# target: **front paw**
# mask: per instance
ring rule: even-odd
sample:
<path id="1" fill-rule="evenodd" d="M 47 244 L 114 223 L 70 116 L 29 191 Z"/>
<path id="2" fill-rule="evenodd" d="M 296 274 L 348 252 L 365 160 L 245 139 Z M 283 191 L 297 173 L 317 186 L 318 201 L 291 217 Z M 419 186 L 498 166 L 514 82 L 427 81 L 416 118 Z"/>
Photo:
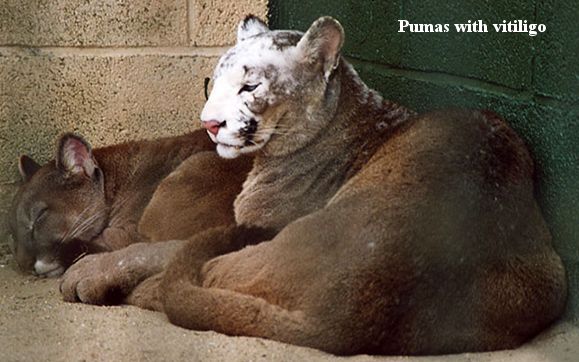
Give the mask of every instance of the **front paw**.
<path id="1" fill-rule="evenodd" d="M 123 294 L 118 275 L 118 266 L 110 265 L 118 261 L 113 257 L 112 253 L 104 253 L 102 254 L 88 255 L 81 259 L 70 267 L 61 278 L 60 289 L 64 300 L 70 302 L 81 302 L 89 304 L 107 305 L 121 303 Z"/>
<path id="2" fill-rule="evenodd" d="M 182 241 L 170 242 L 159 243 L 137 243 L 116 251 L 86 256 L 70 267 L 61 279 L 60 289 L 65 301 L 74 302 L 81 302 L 89 304 L 108 305 L 123 303 L 128 295 L 145 279 L 162 271 L 166 262 L 181 245 Z"/>

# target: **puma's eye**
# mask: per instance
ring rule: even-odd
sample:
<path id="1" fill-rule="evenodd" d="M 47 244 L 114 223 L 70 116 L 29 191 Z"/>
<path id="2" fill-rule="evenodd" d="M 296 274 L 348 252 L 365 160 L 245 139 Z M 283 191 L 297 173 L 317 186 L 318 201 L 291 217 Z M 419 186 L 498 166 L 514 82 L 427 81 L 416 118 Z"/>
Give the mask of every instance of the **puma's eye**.
<path id="1" fill-rule="evenodd" d="M 208 77 L 207 76 L 204 80 L 204 94 L 207 101 L 209 97 L 208 94 L 208 87 L 211 79 Z"/>
<path id="2" fill-rule="evenodd" d="M 251 92 L 255 90 L 260 84 L 260 83 L 257 84 L 253 85 L 247 84 L 243 85 L 239 91 L 238 95 L 239 94 L 243 92 Z"/>
<path id="3" fill-rule="evenodd" d="M 47 216 L 48 211 L 48 207 L 44 207 L 38 212 L 36 217 L 34 221 L 35 223 L 40 221 Z"/>
<path id="4" fill-rule="evenodd" d="M 33 213 L 32 217 L 32 221 L 30 225 L 29 226 L 33 236 L 39 224 L 41 224 L 46 217 L 48 213 L 48 207 L 44 206 Z"/>

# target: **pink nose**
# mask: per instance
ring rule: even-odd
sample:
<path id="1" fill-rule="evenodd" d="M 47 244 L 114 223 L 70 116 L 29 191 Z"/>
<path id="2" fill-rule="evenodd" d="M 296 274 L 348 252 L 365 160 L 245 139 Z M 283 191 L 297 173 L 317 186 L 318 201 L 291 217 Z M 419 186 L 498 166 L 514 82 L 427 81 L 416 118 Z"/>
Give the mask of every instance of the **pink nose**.
<path id="1" fill-rule="evenodd" d="M 209 120 L 211 121 L 205 121 L 201 123 L 203 123 L 203 127 L 208 130 L 208 131 L 214 135 L 217 135 L 218 132 L 221 127 L 225 125 L 225 122 L 221 122 L 213 120 Z"/>

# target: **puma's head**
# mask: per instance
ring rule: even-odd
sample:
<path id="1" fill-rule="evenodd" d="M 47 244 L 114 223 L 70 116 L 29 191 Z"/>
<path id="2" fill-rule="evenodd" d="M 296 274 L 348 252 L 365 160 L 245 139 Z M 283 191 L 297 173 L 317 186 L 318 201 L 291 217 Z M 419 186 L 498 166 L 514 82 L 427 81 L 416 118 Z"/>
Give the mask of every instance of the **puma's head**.
<path id="1" fill-rule="evenodd" d="M 71 134 L 66 134 L 60 138 L 55 160 L 41 166 L 27 156 L 20 156 L 19 169 L 24 182 L 14 198 L 9 218 L 9 222 L 14 241 L 13 250 L 16 261 L 23 270 L 33 272 L 38 275 L 51 277 L 60 275 L 80 254 L 88 250 L 88 242 L 101 232 L 107 217 L 104 192 L 104 176 L 93 155 L 89 144 L 81 137 Z"/>
<path id="2" fill-rule="evenodd" d="M 222 56 L 215 70 L 211 94 L 201 114 L 201 119 L 211 138 L 217 145 L 217 151 L 222 157 L 231 158 L 261 149 L 267 154 L 278 155 L 286 154 L 302 147 L 316 136 L 335 112 L 339 85 L 333 76 L 340 63 L 340 52 L 344 39 L 343 29 L 337 21 L 329 17 L 323 17 L 314 22 L 305 34 L 294 31 L 271 31 L 264 22 L 253 16 L 248 16 L 238 27 L 237 44 Z"/>

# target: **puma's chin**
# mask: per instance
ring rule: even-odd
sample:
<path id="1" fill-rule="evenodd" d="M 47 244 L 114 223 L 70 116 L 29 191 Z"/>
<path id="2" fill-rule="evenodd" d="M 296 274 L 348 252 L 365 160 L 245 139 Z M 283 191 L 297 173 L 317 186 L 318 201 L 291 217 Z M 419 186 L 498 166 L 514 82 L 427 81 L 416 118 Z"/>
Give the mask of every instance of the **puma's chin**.
<path id="1" fill-rule="evenodd" d="M 210 137 L 217 145 L 216 150 L 219 155 L 224 158 L 232 159 L 237 157 L 243 154 L 247 154 L 252 153 L 262 148 L 267 144 L 271 137 L 271 133 L 266 135 L 259 135 L 262 137 L 256 138 L 244 138 L 240 137 L 232 140 L 229 144 L 226 137 L 224 142 L 216 137 Z M 241 144 L 234 144 L 239 142 Z"/>
<path id="2" fill-rule="evenodd" d="M 34 270 L 36 275 L 40 277 L 51 278 L 58 277 L 64 273 L 65 268 L 57 262 L 46 262 L 42 260 L 37 260 L 34 266 Z"/>
<path id="3" fill-rule="evenodd" d="M 218 143 L 216 149 L 216 150 L 220 157 L 231 159 L 238 157 L 241 153 L 241 146 L 237 146 L 229 145 L 221 143 Z"/>
<path id="4" fill-rule="evenodd" d="M 243 146 L 231 145 L 223 143 L 217 143 L 216 149 L 219 156 L 224 158 L 231 159 L 235 158 L 243 154 L 246 154 L 254 152 L 262 148 L 265 142 L 257 144 L 248 146 Z"/>

